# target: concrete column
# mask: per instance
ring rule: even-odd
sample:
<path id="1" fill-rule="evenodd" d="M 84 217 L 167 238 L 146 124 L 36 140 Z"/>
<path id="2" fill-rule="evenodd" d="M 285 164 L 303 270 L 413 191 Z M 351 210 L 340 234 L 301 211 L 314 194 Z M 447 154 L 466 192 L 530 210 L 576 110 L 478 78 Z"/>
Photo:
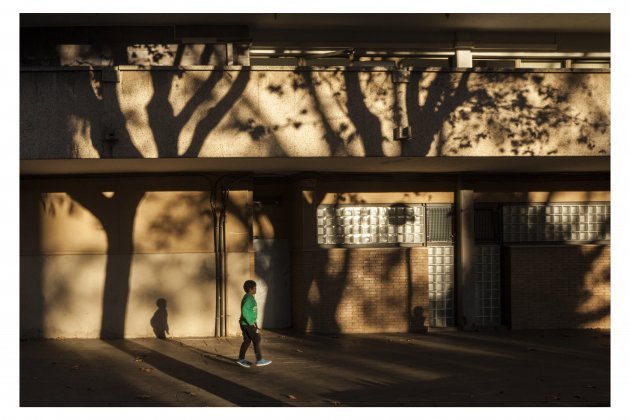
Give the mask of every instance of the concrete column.
<path id="1" fill-rule="evenodd" d="M 227 262 L 226 273 L 225 312 L 225 333 L 229 336 L 237 336 L 241 333 L 238 321 L 240 314 L 240 302 L 244 293 L 242 287 L 244 281 L 251 278 L 250 265 L 250 255 L 253 251 L 252 225 L 253 221 L 253 188 L 251 182 L 241 182 L 236 185 L 232 185 L 227 203 L 226 224 L 225 228 L 226 232 Z"/>
<path id="2" fill-rule="evenodd" d="M 317 247 L 316 215 L 317 207 L 318 203 L 316 189 L 316 179 L 306 179 L 300 181 L 296 184 L 295 191 L 294 213 L 296 217 L 294 218 L 293 236 L 294 248 L 299 249 L 313 249 Z"/>
<path id="3" fill-rule="evenodd" d="M 456 235 L 457 292 L 457 308 L 458 318 L 457 323 L 460 328 L 467 330 L 474 328 L 474 321 L 476 310 L 476 305 L 474 285 L 473 259 L 474 247 L 474 207 L 473 190 L 464 188 L 459 184 L 456 193 L 457 237 Z"/>
<path id="4" fill-rule="evenodd" d="M 313 273 L 308 268 L 308 260 L 314 257 L 313 251 L 317 248 L 316 212 L 318 203 L 316 179 L 304 179 L 295 183 L 293 187 L 292 247 L 291 274 L 292 326 L 299 331 L 306 331 L 312 328 L 312 319 L 310 310 L 307 306 Z"/>

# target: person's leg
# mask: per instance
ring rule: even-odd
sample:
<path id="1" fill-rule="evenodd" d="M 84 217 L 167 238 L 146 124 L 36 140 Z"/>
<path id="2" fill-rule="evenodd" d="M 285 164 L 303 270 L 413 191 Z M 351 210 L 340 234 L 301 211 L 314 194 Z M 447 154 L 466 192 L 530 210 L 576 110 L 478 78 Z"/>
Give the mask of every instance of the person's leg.
<path id="1" fill-rule="evenodd" d="M 239 355 L 239 360 L 245 359 L 245 355 L 248 348 L 252 340 L 249 333 L 248 329 L 246 328 L 249 328 L 242 325 L 241 324 L 241 328 L 243 336 L 243 342 L 240 348 Z"/>
<path id="2" fill-rule="evenodd" d="M 256 360 L 260 360 L 262 359 L 260 343 L 261 341 L 261 337 L 254 326 L 248 326 L 248 333 L 249 331 L 251 341 L 253 342 L 254 350 L 256 356 Z"/>

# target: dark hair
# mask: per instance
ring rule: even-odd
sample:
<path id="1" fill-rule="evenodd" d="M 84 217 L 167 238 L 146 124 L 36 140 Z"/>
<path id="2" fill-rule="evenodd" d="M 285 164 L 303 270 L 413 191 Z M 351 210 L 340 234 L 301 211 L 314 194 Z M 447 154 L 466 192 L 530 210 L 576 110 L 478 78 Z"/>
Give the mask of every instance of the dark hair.
<path id="1" fill-rule="evenodd" d="M 252 280 L 248 280 L 244 282 L 243 289 L 247 292 L 253 288 L 256 287 L 256 282 Z"/>

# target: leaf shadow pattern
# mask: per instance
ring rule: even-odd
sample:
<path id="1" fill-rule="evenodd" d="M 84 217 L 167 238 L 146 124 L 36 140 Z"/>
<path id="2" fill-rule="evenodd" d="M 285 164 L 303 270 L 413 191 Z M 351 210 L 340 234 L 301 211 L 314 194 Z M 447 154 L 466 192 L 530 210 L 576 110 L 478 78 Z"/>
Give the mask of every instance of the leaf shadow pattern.
<path id="1" fill-rule="evenodd" d="M 549 75 L 542 75 L 520 72 L 467 72 L 444 74 L 440 72 L 412 72 L 406 94 L 406 102 L 409 121 L 415 137 L 405 145 L 403 155 L 420 156 L 467 155 L 473 150 L 493 150 L 500 155 L 511 155 L 516 156 L 557 154 L 557 145 L 572 148 L 571 142 L 585 145 L 592 151 L 598 142 L 592 137 L 608 133 L 610 123 L 604 112 L 596 106 L 590 106 L 589 115 L 584 116 L 572 97 L 577 94 L 586 95 L 590 87 L 575 74 L 564 75 L 560 78 Z M 576 130 L 580 132 L 580 136 L 571 141 L 575 134 L 565 135 Z M 567 137 L 566 141 L 557 137 Z"/>

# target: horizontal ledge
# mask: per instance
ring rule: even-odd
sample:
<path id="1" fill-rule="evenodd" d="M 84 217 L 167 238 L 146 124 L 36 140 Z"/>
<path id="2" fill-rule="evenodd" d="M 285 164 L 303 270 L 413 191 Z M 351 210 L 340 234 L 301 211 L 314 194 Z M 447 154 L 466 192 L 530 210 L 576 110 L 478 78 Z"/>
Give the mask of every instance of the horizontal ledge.
<path id="1" fill-rule="evenodd" d="M 130 71 L 211 71 L 219 70 L 224 71 L 292 71 L 334 71 L 357 72 L 392 72 L 398 70 L 405 70 L 415 72 L 476 73 L 610 73 L 611 69 L 585 68 L 558 68 L 554 69 L 532 68 L 497 68 L 475 67 L 468 68 L 454 67 L 404 67 L 398 68 L 391 66 L 355 66 L 351 67 L 337 66 L 200 66 L 153 66 L 149 67 L 141 66 L 123 65 L 125 66 L 65 66 L 37 67 L 25 66 L 20 68 L 20 73 L 47 72 L 85 72 L 116 68 L 121 72 Z"/>
<path id="2" fill-rule="evenodd" d="M 459 174 L 464 173 L 533 173 L 610 172 L 610 156 L 583 156 L 471 157 L 454 157 L 226 157 L 204 158 L 155 158 L 133 159 L 52 159 L 20 160 L 20 175 L 102 174 L 143 173 L 230 173 L 243 172 L 243 168 L 248 168 L 248 172 L 261 174 L 288 173 L 425 173 Z"/>

